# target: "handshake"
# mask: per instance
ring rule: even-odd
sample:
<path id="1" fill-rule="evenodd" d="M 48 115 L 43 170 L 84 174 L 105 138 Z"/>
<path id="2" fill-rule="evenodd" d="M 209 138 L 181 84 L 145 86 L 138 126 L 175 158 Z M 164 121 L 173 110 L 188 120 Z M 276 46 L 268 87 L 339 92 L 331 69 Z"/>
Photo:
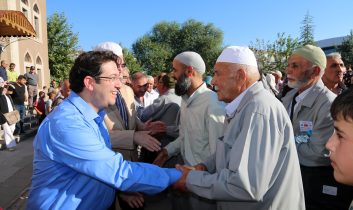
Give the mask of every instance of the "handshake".
<path id="1" fill-rule="evenodd" d="M 205 171 L 207 170 L 206 166 L 202 164 L 198 164 L 194 166 L 190 166 L 177 164 L 176 167 L 176 169 L 180 170 L 182 173 L 182 175 L 179 180 L 172 185 L 172 189 L 180 191 L 186 193 L 188 192 L 188 190 L 186 186 L 186 179 L 190 171 L 193 170 Z"/>
<path id="2" fill-rule="evenodd" d="M 179 180 L 172 185 L 172 189 L 177 190 L 183 192 L 188 192 L 188 190 L 186 186 L 186 179 L 190 171 L 193 170 L 205 171 L 207 170 L 206 166 L 202 164 L 198 164 L 194 166 L 190 166 L 177 164 L 176 167 L 176 169 L 180 170 L 182 173 L 182 175 Z M 166 149 L 162 149 L 157 156 L 153 163 L 154 164 L 159 166 L 162 167 L 164 163 L 169 159 L 168 154 Z"/>

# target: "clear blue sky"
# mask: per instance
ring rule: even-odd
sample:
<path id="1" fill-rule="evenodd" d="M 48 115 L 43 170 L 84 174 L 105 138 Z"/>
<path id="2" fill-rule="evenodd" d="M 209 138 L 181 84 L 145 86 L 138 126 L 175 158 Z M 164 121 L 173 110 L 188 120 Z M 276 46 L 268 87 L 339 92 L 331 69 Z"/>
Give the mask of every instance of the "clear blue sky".
<path id="1" fill-rule="evenodd" d="M 155 24 L 161 21 L 174 21 L 182 23 L 191 18 L 204 23 L 212 23 L 224 32 L 224 45 L 248 45 L 257 38 L 272 41 L 276 39 L 278 32 L 283 32 L 294 37 L 299 37 L 301 24 L 307 11 L 312 16 L 315 27 L 314 32 L 315 40 L 319 40 L 347 35 L 353 28 L 353 0 L 326 1 L 318 0 L 299 0 L 295 1 L 283 0 L 182 0 L 175 1 L 161 0 L 90 0 L 47 0 L 47 15 L 49 16 L 55 12 L 64 13 L 73 31 L 79 33 L 79 46 L 85 50 L 90 50 L 97 44 L 104 41 L 112 41 L 121 43 L 125 47 L 131 49 L 132 44 L 139 38 L 150 31 Z"/>

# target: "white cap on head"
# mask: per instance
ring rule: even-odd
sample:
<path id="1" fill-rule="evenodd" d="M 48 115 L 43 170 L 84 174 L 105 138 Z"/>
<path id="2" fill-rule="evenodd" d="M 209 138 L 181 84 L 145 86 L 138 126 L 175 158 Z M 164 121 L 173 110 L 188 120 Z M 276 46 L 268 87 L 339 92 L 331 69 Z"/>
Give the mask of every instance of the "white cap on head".
<path id="1" fill-rule="evenodd" d="M 236 46 L 229 46 L 223 50 L 221 54 L 218 58 L 216 62 L 225 62 L 229 63 L 242 64 L 256 67 L 257 68 L 258 67 L 257 64 L 256 58 L 252 50 L 251 51 L 248 47 Z"/>
<path id="2" fill-rule="evenodd" d="M 97 46 L 93 48 L 93 51 L 112 51 L 115 55 L 119 56 L 123 56 L 123 54 L 122 49 L 120 45 L 114 42 L 104 42 L 97 45 Z"/>
<path id="3" fill-rule="evenodd" d="M 174 59 L 179 61 L 184 64 L 188 66 L 192 66 L 195 70 L 201 74 L 202 74 L 205 72 L 206 66 L 205 68 L 205 63 L 201 56 L 198 53 L 190 51 L 185 51 L 187 52 L 183 52 L 177 55 Z"/>

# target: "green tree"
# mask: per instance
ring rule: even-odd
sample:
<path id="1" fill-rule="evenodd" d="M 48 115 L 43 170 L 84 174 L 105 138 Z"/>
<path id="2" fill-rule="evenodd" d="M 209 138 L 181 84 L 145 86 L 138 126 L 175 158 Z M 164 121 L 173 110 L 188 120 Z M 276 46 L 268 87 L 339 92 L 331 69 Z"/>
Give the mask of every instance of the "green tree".
<path id="1" fill-rule="evenodd" d="M 48 46 L 49 66 L 52 79 L 58 80 L 62 80 L 68 77 L 69 72 L 73 64 L 75 58 L 77 54 L 78 34 L 72 33 L 72 27 L 67 23 L 67 19 L 63 13 L 62 14 L 54 13 L 52 16 L 48 17 L 47 27 L 48 33 Z"/>
<path id="2" fill-rule="evenodd" d="M 350 65 L 353 66 L 353 30 L 351 30 L 349 35 L 345 38 L 341 45 L 337 47 L 337 51 L 341 53 L 342 59 L 346 66 Z"/>
<path id="3" fill-rule="evenodd" d="M 302 25 L 300 29 L 301 30 L 300 41 L 300 45 L 304 46 L 305 45 L 309 44 L 314 45 L 316 45 L 314 38 L 314 32 L 313 17 L 307 12 L 305 16 L 303 22 L 302 20 Z"/>
<path id="4" fill-rule="evenodd" d="M 138 39 L 133 45 L 133 51 L 139 61 L 142 65 L 143 70 L 152 75 L 158 74 L 161 72 L 170 71 L 172 64 L 172 59 L 178 54 L 184 51 L 194 51 L 200 54 L 206 63 L 206 72 L 209 73 L 212 69 L 218 56 L 222 50 L 223 32 L 212 24 L 204 24 L 192 19 L 180 24 L 173 22 L 161 22 L 156 24 L 149 33 Z"/>
<path id="5" fill-rule="evenodd" d="M 132 74 L 138 71 L 141 71 L 142 68 L 140 64 L 134 56 L 127 48 L 123 48 L 123 53 L 125 62 L 130 72 L 130 74 Z"/>
<path id="6" fill-rule="evenodd" d="M 297 38 L 292 38 L 290 35 L 286 36 L 285 33 L 277 33 L 277 39 L 272 43 L 268 42 L 263 41 L 265 40 L 257 39 L 255 43 L 251 42 L 250 47 L 254 52 L 256 56 L 258 63 L 259 67 L 264 73 L 268 73 L 273 71 L 278 70 L 284 73 L 286 68 L 288 59 L 294 50 L 299 46 L 299 42 Z"/>

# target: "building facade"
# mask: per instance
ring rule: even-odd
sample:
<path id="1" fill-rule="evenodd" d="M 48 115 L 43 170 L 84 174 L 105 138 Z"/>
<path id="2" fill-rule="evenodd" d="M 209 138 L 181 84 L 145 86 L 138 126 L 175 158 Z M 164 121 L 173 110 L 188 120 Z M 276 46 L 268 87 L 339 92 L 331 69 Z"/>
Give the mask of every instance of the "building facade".
<path id="1" fill-rule="evenodd" d="M 316 44 L 321 48 L 322 48 L 325 53 L 325 54 L 329 54 L 337 51 L 336 48 L 336 47 L 341 45 L 345 38 L 346 40 L 347 36 L 343 36 L 341 37 L 337 37 L 321 40 L 317 41 Z"/>
<path id="2" fill-rule="evenodd" d="M 38 85 L 40 89 L 44 86 L 48 86 L 50 82 L 50 75 L 48 59 L 48 49 L 47 28 L 46 5 L 46 0 L 0 0 L 0 10 L 10 10 L 21 11 L 27 18 L 34 28 L 36 33 L 36 37 L 1 37 L 0 41 L 3 51 L 2 51 L 0 60 L 5 60 L 9 63 L 15 63 L 16 67 L 15 70 L 20 74 L 24 74 L 29 71 L 30 66 L 35 66 L 39 78 Z"/>

